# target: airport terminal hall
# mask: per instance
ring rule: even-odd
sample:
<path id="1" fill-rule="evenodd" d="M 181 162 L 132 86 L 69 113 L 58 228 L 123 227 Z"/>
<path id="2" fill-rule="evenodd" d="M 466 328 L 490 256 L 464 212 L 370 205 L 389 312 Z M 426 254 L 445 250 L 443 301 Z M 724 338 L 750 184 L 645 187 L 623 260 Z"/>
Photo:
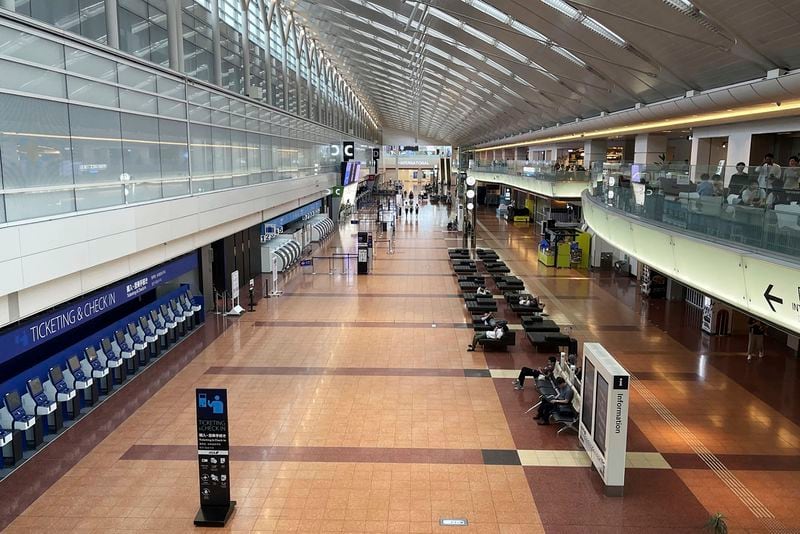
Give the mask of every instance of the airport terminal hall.
<path id="1" fill-rule="evenodd" d="M 800 0 L 0 0 L 0 534 L 210 533 L 483 534 L 800 534 Z"/>

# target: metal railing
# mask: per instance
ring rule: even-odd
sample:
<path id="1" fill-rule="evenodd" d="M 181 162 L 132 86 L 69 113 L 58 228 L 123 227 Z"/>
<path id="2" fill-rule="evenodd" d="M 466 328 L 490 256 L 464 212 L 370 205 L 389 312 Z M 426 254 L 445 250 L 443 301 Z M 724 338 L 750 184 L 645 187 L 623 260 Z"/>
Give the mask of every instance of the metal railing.
<path id="1" fill-rule="evenodd" d="M 336 274 L 348 274 L 352 272 L 351 261 L 356 260 L 357 262 L 357 254 L 351 253 L 337 253 L 335 252 L 328 256 L 313 256 L 311 259 L 312 274 L 318 274 L 317 268 L 327 263 L 328 269 L 327 273 L 331 275 Z M 336 267 L 338 261 L 341 268 L 337 273 Z"/>

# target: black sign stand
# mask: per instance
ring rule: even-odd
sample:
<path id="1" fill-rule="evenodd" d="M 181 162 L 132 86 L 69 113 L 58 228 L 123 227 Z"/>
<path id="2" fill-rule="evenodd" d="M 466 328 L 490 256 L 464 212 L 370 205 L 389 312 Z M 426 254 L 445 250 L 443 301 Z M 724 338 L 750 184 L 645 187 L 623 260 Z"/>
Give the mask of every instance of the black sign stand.
<path id="1" fill-rule="evenodd" d="M 197 436 L 199 469 L 200 507 L 194 521 L 194 526 L 217 527 L 224 527 L 233 512 L 236 502 L 230 500 L 230 481 L 227 389 L 196 389 Z"/>

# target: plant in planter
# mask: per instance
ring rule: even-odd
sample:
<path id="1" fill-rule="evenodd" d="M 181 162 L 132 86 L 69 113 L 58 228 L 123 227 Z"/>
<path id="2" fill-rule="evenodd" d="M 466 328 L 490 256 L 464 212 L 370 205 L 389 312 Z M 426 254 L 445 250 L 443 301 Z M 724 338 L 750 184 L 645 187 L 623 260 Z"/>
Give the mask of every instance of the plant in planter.
<path id="1" fill-rule="evenodd" d="M 726 517 L 722 513 L 718 512 L 710 517 L 705 526 L 705 529 L 709 531 L 713 534 L 727 534 L 728 530 Z"/>

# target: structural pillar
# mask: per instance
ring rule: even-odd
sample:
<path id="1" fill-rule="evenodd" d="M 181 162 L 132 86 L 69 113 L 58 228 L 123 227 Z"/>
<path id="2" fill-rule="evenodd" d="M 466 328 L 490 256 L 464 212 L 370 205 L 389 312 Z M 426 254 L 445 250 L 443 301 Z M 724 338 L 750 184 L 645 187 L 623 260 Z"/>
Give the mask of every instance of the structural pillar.
<path id="1" fill-rule="evenodd" d="M 221 39 L 219 23 L 219 0 L 211 0 L 211 20 L 210 22 L 212 30 L 213 71 L 213 83 L 218 86 L 222 86 L 222 64 Z"/>
<path id="2" fill-rule="evenodd" d="M 588 170 L 592 168 L 592 164 L 596 163 L 601 166 L 606 161 L 607 151 L 607 139 L 591 139 L 584 142 L 584 167 Z"/>
<path id="3" fill-rule="evenodd" d="M 659 155 L 666 154 L 667 138 L 665 135 L 645 134 L 638 134 L 635 139 L 634 163 L 651 165 L 660 161 Z"/>
<path id="4" fill-rule="evenodd" d="M 104 4 L 107 35 L 107 45 L 118 50 L 120 46 L 119 39 L 118 8 L 118 4 L 117 0 L 105 0 Z M 3 0 L 4 4 L 9 2 L 13 5 L 15 0 Z"/>
<path id="5" fill-rule="evenodd" d="M 182 40 L 182 16 L 180 0 L 167 0 L 167 15 L 168 37 L 169 65 L 171 69 L 181 72 L 184 72 L 184 62 Z"/>
<path id="6" fill-rule="evenodd" d="M 250 94 L 251 88 L 251 64 L 250 60 L 249 19 L 249 3 L 256 0 L 242 0 L 241 2 L 243 30 L 241 34 L 243 67 L 243 93 L 247 96 L 253 96 Z"/>

